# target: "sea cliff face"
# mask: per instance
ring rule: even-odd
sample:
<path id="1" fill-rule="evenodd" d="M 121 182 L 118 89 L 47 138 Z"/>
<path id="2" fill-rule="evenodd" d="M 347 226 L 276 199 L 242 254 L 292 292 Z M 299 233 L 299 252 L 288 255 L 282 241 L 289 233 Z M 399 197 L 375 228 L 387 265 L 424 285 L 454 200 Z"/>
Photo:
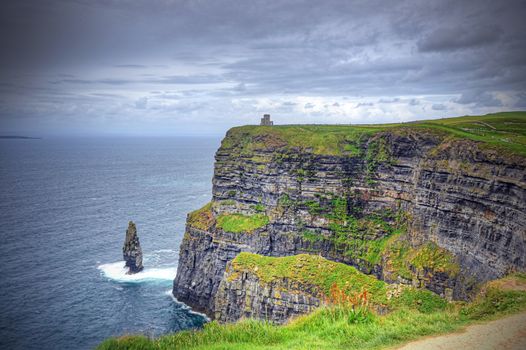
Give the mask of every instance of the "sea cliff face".
<path id="1" fill-rule="evenodd" d="M 255 271 L 238 271 L 229 262 L 224 277 L 220 283 L 214 302 L 214 318 L 221 322 L 228 322 L 237 320 L 241 318 L 255 318 L 283 323 L 289 318 L 311 312 L 322 304 L 323 294 L 318 287 L 308 283 L 302 283 L 285 278 L 263 283 Z"/>
<path id="2" fill-rule="evenodd" d="M 281 322 L 290 316 L 306 312 L 319 305 L 322 295 L 306 286 L 286 281 L 262 286 L 249 271 L 232 277 L 232 261 L 241 251 L 276 257 L 315 253 L 329 260 L 347 264 L 387 282 L 424 287 L 446 298 L 466 299 L 478 284 L 516 270 L 524 271 L 526 267 L 526 164 L 524 156 L 437 129 L 412 126 L 380 129 L 343 126 L 289 126 L 285 127 L 242 127 L 229 130 L 216 155 L 212 202 L 201 209 L 189 214 L 173 291 L 176 298 L 220 321 L 231 321 L 247 315 Z"/>

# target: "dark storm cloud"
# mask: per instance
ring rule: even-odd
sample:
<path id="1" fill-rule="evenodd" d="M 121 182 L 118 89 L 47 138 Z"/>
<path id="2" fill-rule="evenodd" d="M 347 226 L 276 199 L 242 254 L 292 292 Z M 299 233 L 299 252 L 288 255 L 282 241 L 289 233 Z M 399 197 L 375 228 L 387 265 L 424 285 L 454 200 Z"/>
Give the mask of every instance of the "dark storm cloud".
<path id="1" fill-rule="evenodd" d="M 516 95 L 517 98 L 515 102 L 515 106 L 521 108 L 526 108 L 526 92 L 522 92 Z"/>
<path id="2" fill-rule="evenodd" d="M 418 41 L 418 49 L 423 52 L 442 51 L 449 51 L 484 46 L 497 42 L 501 34 L 500 27 L 490 25 L 488 26 L 481 26 L 478 28 L 474 28 L 467 26 L 452 28 L 446 27 L 438 28 Z"/>
<path id="3" fill-rule="evenodd" d="M 17 125 L 14 114 L 46 120 L 52 114 L 65 114 L 81 123 L 96 116 L 127 114 L 126 118 L 148 119 L 178 117 L 177 112 L 191 113 L 196 123 L 224 125 L 233 122 L 227 116 L 269 111 L 315 114 L 346 113 L 352 109 L 393 118 L 427 112 L 446 110 L 460 113 L 481 112 L 517 106 L 526 92 L 526 14 L 524 1 L 452 0 L 421 1 L 417 0 L 383 1 L 310 1 L 304 0 L 284 1 L 215 1 L 173 0 L 155 1 L 79 0 L 71 1 L 49 0 L 3 1 L 1 7 L 0 54 L 0 99 L 10 114 L 2 113 L 0 126 Z M 304 96 L 311 96 L 313 101 L 304 100 Z M 341 96 L 351 98 L 347 104 Z"/>
<path id="4" fill-rule="evenodd" d="M 144 79 L 95 79 L 91 80 L 74 78 L 70 79 L 63 79 L 51 82 L 57 84 L 65 83 L 68 84 L 77 84 L 84 85 L 88 84 L 117 85 L 140 84 L 212 84 L 226 81 L 224 77 L 211 75 L 179 76 L 174 75 L 170 76 L 153 77 L 152 73 L 146 76 L 152 76 L 152 78 Z"/>
<path id="5" fill-rule="evenodd" d="M 114 65 L 114 67 L 119 68 L 124 68 L 141 69 L 147 68 L 149 67 L 145 65 L 133 64 L 116 64 L 118 65 Z"/>

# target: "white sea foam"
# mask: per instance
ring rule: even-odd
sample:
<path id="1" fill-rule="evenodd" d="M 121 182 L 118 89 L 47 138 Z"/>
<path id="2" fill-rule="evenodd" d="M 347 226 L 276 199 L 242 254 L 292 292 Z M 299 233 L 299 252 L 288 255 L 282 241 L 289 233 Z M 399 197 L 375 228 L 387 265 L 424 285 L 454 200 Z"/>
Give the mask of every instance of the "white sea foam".
<path id="1" fill-rule="evenodd" d="M 212 320 L 205 314 L 194 311 L 187 305 L 177 300 L 173 294 L 172 290 L 171 289 L 167 291 L 164 294 L 168 296 L 176 303 L 180 305 L 190 313 L 193 314 L 203 317 L 206 321 L 206 322 L 210 322 Z"/>
<path id="2" fill-rule="evenodd" d="M 153 253 L 172 253 L 176 251 L 172 249 L 161 249 L 153 251 Z"/>
<path id="3" fill-rule="evenodd" d="M 99 265 L 98 268 L 106 278 L 120 282 L 136 283 L 148 281 L 163 280 L 172 281 L 176 275 L 176 267 L 158 268 L 149 268 L 145 267 L 141 272 L 134 274 L 126 274 L 128 270 L 125 266 L 125 262 L 122 261 Z"/>

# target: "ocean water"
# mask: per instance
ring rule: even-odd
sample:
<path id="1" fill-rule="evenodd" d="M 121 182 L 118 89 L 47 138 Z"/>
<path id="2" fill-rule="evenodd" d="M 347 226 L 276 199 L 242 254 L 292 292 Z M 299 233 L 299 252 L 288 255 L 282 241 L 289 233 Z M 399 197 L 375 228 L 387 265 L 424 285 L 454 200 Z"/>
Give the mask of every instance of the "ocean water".
<path id="1" fill-rule="evenodd" d="M 107 337 L 138 333 L 154 336 L 169 332 L 202 326 L 206 319 L 173 299 L 170 292 L 177 268 L 178 250 L 183 236 L 186 213 L 200 207 L 210 200 L 214 153 L 220 142 L 220 138 L 102 138 L 87 139 L 0 140 L 0 349 L 91 349 Z M 136 223 L 144 257 L 145 271 L 133 276 L 124 275 L 122 258 L 122 247 L 129 219 Z"/>

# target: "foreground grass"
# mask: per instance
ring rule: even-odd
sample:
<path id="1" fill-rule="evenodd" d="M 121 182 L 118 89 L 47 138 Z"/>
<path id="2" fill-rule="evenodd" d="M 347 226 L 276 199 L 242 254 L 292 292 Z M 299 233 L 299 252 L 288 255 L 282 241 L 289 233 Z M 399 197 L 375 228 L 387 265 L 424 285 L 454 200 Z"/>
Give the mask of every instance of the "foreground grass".
<path id="1" fill-rule="evenodd" d="M 525 275 L 516 275 L 502 282 L 490 283 L 476 300 L 470 303 L 455 303 L 440 311 L 422 312 L 413 308 L 401 307 L 384 316 L 372 315 L 358 323 L 348 316 L 352 313 L 339 312 L 334 308 L 322 308 L 311 314 L 296 319 L 283 326 L 276 326 L 261 321 L 247 320 L 233 324 L 221 325 L 215 322 L 207 324 L 202 330 L 181 332 L 154 339 L 149 339 L 143 336 L 128 336 L 106 340 L 97 348 L 101 350 L 199 349 L 331 349 L 377 349 L 392 346 L 428 335 L 433 335 L 455 331 L 469 324 L 484 320 L 489 320 L 526 309 Z M 519 291 L 508 286 L 520 285 Z"/>

